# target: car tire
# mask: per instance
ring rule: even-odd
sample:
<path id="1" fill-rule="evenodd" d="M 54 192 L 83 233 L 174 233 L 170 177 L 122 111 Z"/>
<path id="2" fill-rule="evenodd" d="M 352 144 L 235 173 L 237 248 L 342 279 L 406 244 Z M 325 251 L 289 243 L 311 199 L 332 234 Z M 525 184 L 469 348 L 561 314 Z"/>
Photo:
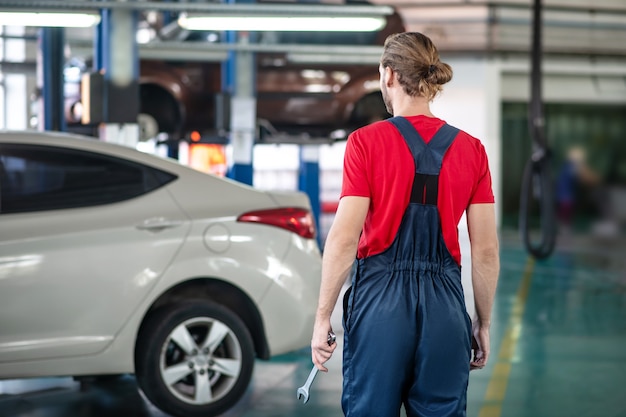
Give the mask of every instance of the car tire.
<path id="1" fill-rule="evenodd" d="M 139 113 L 143 115 L 149 115 L 157 124 L 156 129 L 158 133 L 165 133 L 176 136 L 182 134 L 182 118 L 181 109 L 175 98 L 169 92 L 158 86 L 151 84 L 140 85 L 140 109 Z"/>
<path id="2" fill-rule="evenodd" d="M 160 409 L 175 416 L 198 417 L 208 417 L 217 415 L 232 407 L 244 394 L 249 384 L 254 364 L 254 347 L 249 331 L 240 318 L 226 307 L 210 301 L 191 301 L 183 304 L 164 307 L 150 315 L 139 333 L 135 357 L 137 383 L 148 399 Z"/>
<path id="3" fill-rule="evenodd" d="M 386 109 L 381 92 L 374 92 L 376 93 L 371 93 L 361 98 L 356 104 L 351 117 L 351 123 L 357 127 L 361 127 L 376 121 L 384 120 L 390 116 Z"/>

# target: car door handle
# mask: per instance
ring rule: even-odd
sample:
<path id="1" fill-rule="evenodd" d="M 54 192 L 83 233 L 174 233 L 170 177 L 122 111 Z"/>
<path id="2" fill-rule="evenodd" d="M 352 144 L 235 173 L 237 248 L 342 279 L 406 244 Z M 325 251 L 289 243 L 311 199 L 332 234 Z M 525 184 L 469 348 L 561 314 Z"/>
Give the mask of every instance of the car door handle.
<path id="1" fill-rule="evenodd" d="M 177 227 L 181 226 L 184 222 L 181 220 L 172 220 L 164 218 L 157 217 L 144 220 L 142 223 L 136 225 L 137 230 L 145 230 L 157 232 L 165 229 Z"/>

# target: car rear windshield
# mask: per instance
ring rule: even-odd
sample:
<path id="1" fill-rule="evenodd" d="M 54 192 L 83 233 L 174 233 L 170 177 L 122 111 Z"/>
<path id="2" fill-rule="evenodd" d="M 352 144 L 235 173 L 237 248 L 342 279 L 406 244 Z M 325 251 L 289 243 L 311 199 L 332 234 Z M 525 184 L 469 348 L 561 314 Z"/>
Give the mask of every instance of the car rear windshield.
<path id="1" fill-rule="evenodd" d="M 0 213 L 16 213 L 84 207 L 114 203 L 137 197 L 150 192 L 176 179 L 175 175 L 136 162 L 97 153 L 51 146 L 16 144 L 0 144 Z"/>

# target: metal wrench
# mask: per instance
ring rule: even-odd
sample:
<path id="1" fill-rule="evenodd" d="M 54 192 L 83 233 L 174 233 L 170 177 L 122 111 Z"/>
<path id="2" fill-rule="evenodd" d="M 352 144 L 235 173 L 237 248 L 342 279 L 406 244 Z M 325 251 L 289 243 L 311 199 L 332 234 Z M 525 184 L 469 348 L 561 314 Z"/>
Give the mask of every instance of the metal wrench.
<path id="1" fill-rule="evenodd" d="M 309 398 L 309 391 L 310 387 L 318 372 L 318 368 L 314 365 L 304 385 L 297 389 L 297 399 L 304 399 L 303 403 L 306 404 Z M 329 346 L 333 344 L 336 339 L 336 335 L 331 331 L 328 335 L 327 342 Z"/>

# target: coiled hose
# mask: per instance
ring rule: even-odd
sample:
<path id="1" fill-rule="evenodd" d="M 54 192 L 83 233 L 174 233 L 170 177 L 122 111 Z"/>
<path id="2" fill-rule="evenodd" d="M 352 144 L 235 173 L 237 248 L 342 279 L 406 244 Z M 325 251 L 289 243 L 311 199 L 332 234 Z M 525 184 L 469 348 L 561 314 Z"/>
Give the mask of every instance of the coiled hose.
<path id="1" fill-rule="evenodd" d="M 534 0 L 531 58 L 531 97 L 529 109 L 529 128 L 533 144 L 533 152 L 525 167 L 522 180 L 520 199 L 519 226 L 523 243 L 530 254 L 539 260 L 549 257 L 555 248 L 557 228 L 556 223 L 556 209 L 554 187 L 551 173 L 552 167 L 552 159 L 545 135 L 544 128 L 544 113 L 541 92 L 541 57 L 542 53 L 541 30 L 541 0 Z M 540 220 L 540 235 L 538 242 L 534 242 L 531 236 L 531 228 L 529 222 L 533 199 L 537 203 Z"/>
<path id="2" fill-rule="evenodd" d="M 555 248 L 557 228 L 556 226 L 555 203 L 552 177 L 551 172 L 551 156 L 549 152 L 542 152 L 538 151 L 527 163 L 523 174 L 520 201 L 519 226 L 523 242 L 528 252 L 537 259 L 543 259 L 549 257 Z M 529 221 L 533 200 L 537 203 L 540 223 L 540 235 L 537 242 L 533 241 Z"/>

